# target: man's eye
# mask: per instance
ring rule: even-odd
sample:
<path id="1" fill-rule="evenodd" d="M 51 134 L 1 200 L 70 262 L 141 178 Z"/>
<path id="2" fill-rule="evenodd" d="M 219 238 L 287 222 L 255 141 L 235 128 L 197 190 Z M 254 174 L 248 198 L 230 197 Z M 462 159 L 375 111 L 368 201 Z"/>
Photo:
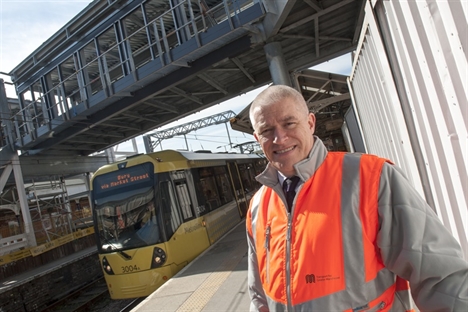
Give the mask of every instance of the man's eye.
<path id="1" fill-rule="evenodd" d="M 266 129 L 260 132 L 262 133 L 259 133 L 263 136 L 268 135 L 270 132 L 271 134 L 271 129 Z"/>

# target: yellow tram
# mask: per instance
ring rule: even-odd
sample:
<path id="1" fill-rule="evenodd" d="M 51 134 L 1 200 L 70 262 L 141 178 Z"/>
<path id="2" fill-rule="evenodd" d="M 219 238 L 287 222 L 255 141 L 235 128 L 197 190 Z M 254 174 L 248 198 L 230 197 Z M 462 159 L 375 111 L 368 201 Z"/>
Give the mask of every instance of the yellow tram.
<path id="1" fill-rule="evenodd" d="M 248 206 L 248 200 L 259 186 L 253 177 L 264 169 L 267 160 L 257 155 L 184 152 L 167 150 L 144 155 L 138 155 L 116 163 L 107 165 L 97 170 L 92 179 L 92 195 L 93 215 L 98 251 L 108 289 L 112 299 L 118 299 L 142 297 L 149 295 L 232 228 L 245 216 Z"/>

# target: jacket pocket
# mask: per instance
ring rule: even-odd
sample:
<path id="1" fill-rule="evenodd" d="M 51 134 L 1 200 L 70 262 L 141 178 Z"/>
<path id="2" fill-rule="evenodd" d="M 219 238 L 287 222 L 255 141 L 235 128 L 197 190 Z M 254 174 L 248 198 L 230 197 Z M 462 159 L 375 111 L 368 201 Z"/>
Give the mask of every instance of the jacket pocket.
<path id="1" fill-rule="evenodd" d="M 378 304 L 367 304 L 357 307 L 354 308 L 350 311 L 355 312 L 370 312 L 385 311 L 383 310 L 387 307 L 387 303 L 384 301 L 380 301 L 376 303 Z"/>
<path id="2" fill-rule="evenodd" d="M 352 311 L 355 312 L 369 312 L 384 311 L 388 311 L 392 308 L 395 297 L 395 284 L 393 284 L 376 298 L 366 304 L 362 306 L 353 308 Z"/>

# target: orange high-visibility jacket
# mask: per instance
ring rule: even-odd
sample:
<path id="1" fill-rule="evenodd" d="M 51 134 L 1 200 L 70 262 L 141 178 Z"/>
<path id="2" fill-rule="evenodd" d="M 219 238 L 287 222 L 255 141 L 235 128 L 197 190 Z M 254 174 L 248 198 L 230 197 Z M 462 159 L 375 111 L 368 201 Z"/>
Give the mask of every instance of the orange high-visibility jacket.
<path id="1" fill-rule="evenodd" d="M 467 303 L 466 292 L 467 263 L 463 260 L 459 245 L 445 229 L 431 210 L 403 177 L 384 159 L 369 155 L 342 153 L 328 153 L 322 142 L 316 138 L 310 158 L 296 165 L 296 170 L 303 183 L 299 188 L 290 214 L 285 207 L 285 199 L 277 178 L 277 173 L 271 166 L 257 179 L 269 187 L 262 187 L 253 198 L 246 220 L 249 244 L 249 291 L 252 299 L 251 310 L 271 311 L 409 311 L 414 308 L 406 279 L 410 281 L 415 290 L 413 294 L 419 307 L 433 309 L 437 307 L 453 310 Z M 422 254 L 435 261 L 433 267 L 422 264 Z M 450 261 L 454 266 L 447 270 L 439 261 Z M 433 242 L 432 230 L 442 237 L 440 242 Z M 442 293 L 433 296 L 434 291 Z M 447 286 L 448 279 L 453 285 Z"/>

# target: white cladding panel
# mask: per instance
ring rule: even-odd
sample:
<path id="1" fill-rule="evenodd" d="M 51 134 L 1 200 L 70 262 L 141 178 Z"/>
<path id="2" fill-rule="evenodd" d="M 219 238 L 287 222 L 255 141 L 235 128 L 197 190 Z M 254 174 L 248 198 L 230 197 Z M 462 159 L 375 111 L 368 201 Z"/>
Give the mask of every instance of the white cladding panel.
<path id="1" fill-rule="evenodd" d="M 461 244 L 468 258 L 468 214 L 467 210 L 468 196 L 467 144 L 468 136 L 468 113 L 467 8 L 467 1 L 420 0 L 416 1 L 381 1 L 375 1 L 375 7 L 366 6 L 366 19 L 353 66 L 350 84 L 354 94 L 354 104 L 359 116 L 365 142 L 369 152 L 390 158 L 400 166 L 423 196 L 428 194 L 440 219 Z M 415 157 L 419 151 L 420 163 Z"/>

